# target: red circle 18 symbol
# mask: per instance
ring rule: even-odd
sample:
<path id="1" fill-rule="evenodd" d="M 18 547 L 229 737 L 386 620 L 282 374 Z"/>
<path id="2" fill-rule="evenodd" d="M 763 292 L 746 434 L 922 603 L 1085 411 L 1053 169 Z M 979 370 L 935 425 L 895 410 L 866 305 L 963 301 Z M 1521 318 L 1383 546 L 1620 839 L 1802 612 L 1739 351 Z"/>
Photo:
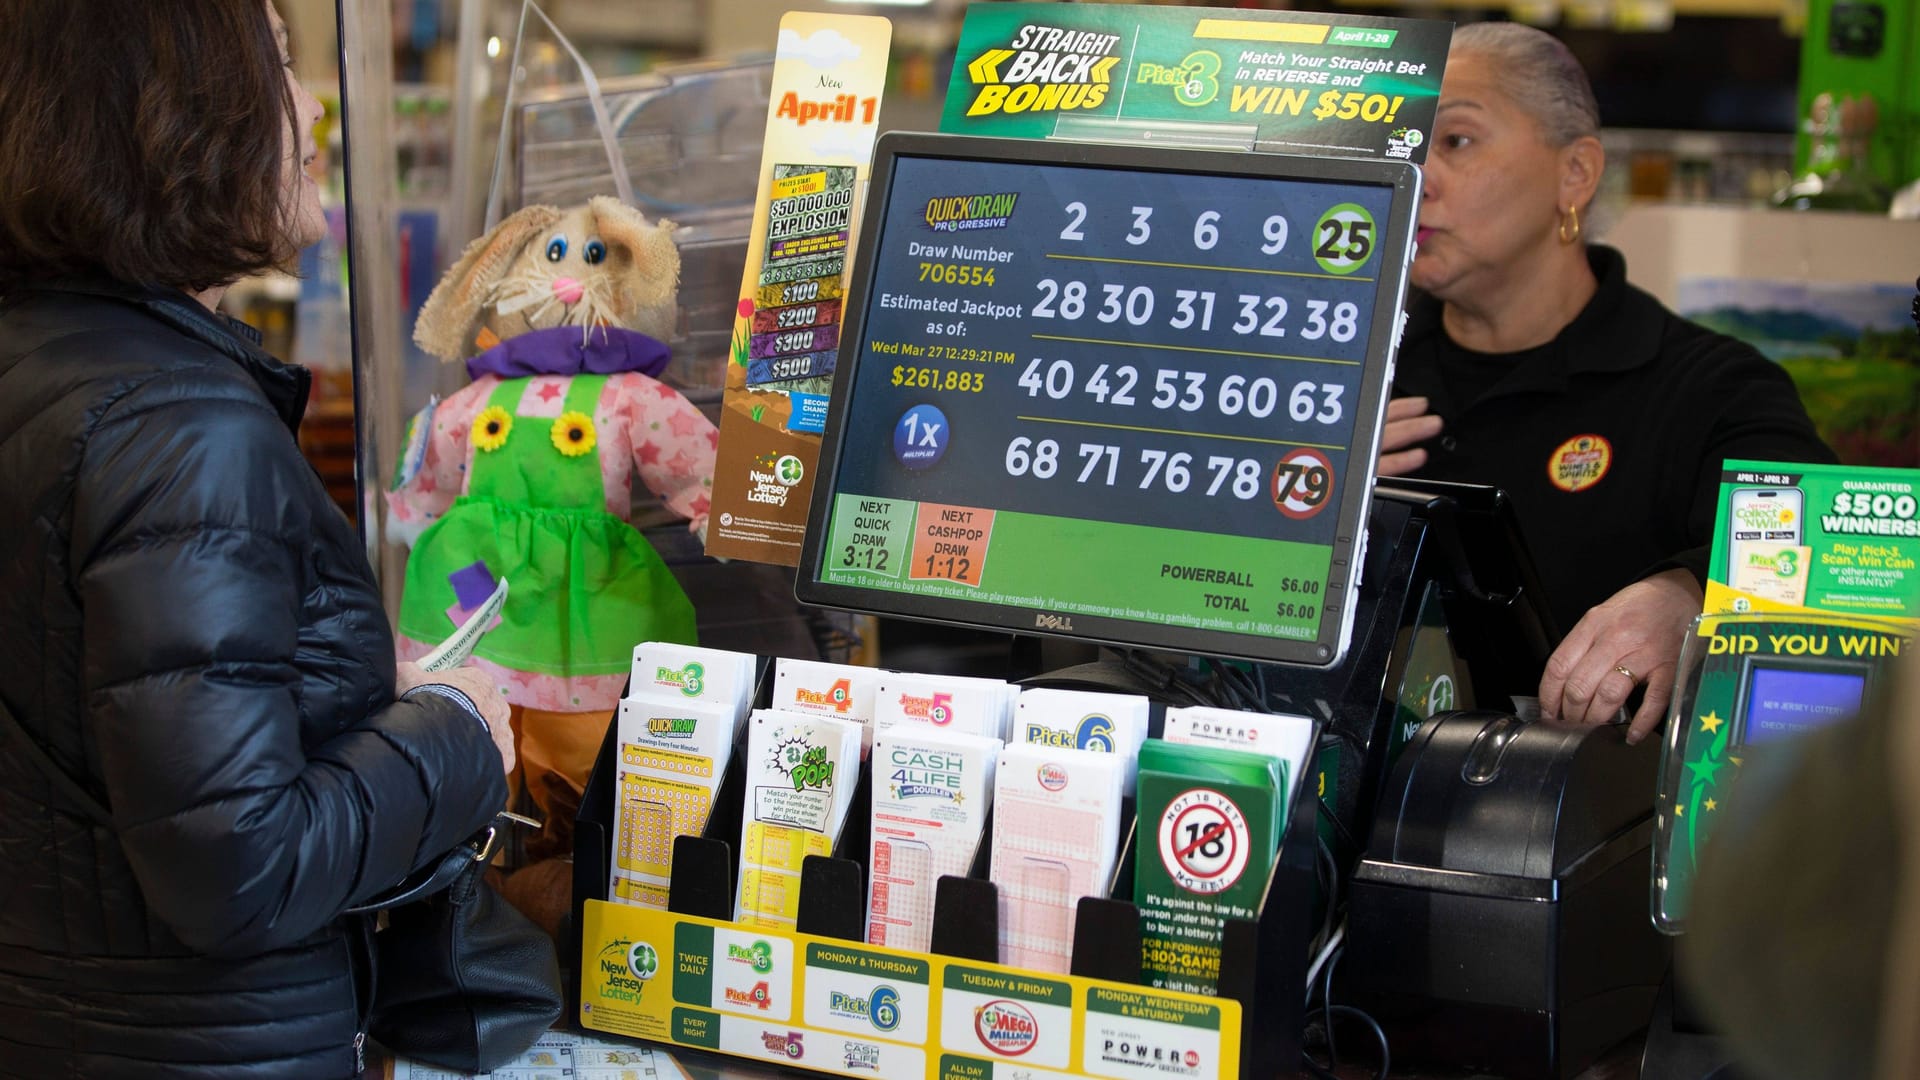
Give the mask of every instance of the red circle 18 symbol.
<path id="1" fill-rule="evenodd" d="M 1334 489 L 1334 476 L 1331 462 L 1321 451 L 1303 447 L 1289 452 L 1277 462 L 1273 473 L 1271 493 L 1274 503 L 1281 513 L 1293 519 L 1307 519 L 1316 515 L 1328 505 Z"/>

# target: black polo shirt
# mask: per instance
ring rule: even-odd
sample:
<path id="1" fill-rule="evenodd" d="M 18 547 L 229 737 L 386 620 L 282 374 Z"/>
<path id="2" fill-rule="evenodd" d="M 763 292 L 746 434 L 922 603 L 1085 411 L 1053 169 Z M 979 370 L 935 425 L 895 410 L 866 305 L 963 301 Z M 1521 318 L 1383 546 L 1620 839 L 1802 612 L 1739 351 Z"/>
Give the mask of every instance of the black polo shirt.
<path id="1" fill-rule="evenodd" d="M 1396 396 L 1426 396 L 1445 423 L 1443 434 L 1425 444 L 1430 460 L 1415 476 L 1499 486 L 1510 494 L 1560 628 L 1568 631 L 1588 609 L 1650 572 L 1684 565 L 1704 580 L 1723 460 L 1731 458 L 1831 463 L 1835 456 L 1817 435 L 1786 372 L 1750 346 L 1682 319 L 1627 282 L 1624 259 L 1611 248 L 1588 249 L 1599 289 L 1586 307 L 1550 344 L 1504 357 L 1463 351 L 1444 334 L 1438 300 L 1413 293 L 1393 390 Z"/>

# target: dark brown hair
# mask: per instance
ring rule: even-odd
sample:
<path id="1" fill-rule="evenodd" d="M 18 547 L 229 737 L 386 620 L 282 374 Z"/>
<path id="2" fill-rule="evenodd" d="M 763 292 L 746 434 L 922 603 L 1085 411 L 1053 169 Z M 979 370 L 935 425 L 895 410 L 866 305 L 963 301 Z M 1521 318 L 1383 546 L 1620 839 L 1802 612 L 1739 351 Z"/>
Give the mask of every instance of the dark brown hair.
<path id="1" fill-rule="evenodd" d="M 277 265 L 287 255 L 281 206 L 282 141 L 296 114 L 265 0 L 0 0 L 0 254 L 0 295 L 25 283 L 81 273 L 103 274 L 124 282 L 201 291 Z"/>

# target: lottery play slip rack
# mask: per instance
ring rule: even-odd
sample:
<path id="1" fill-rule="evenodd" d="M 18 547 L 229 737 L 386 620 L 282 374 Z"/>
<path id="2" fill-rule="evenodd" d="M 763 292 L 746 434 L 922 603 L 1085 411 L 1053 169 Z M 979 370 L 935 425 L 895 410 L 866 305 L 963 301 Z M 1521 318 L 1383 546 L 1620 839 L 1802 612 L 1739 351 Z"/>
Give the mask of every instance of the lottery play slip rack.
<path id="1" fill-rule="evenodd" d="M 746 781 L 745 746 L 735 746 L 703 835 L 676 837 L 667 911 L 605 901 L 615 829 L 617 725 L 610 725 L 582 800 L 577 822 L 572 915 L 563 953 L 577 960 L 569 1014 L 579 1029 L 835 1075 L 938 1080 L 1048 1080 L 1072 1076 L 1237 1078 L 1291 1074 L 1300 1060 L 1310 941 L 1319 924 L 1315 833 L 1318 802 L 1313 783 L 1297 783 L 1259 919 L 1227 922 L 1217 998 L 1157 989 L 1141 979 L 1143 918 L 1132 900 L 1136 834 L 1131 798 L 1125 802 L 1121 846 L 1106 896 L 1079 900 L 1069 974 L 1023 970 L 997 963 L 1000 907 L 984 837 L 968 877 L 944 876 L 937 882 L 930 951 L 919 953 L 864 944 L 872 772 L 863 766 L 846 824 L 831 855 L 803 859 L 796 926 L 775 930 L 732 922 Z M 772 664 L 762 658 L 756 682 L 756 707 L 771 700 Z M 1165 709 L 1155 704 L 1150 734 L 1160 736 Z"/>

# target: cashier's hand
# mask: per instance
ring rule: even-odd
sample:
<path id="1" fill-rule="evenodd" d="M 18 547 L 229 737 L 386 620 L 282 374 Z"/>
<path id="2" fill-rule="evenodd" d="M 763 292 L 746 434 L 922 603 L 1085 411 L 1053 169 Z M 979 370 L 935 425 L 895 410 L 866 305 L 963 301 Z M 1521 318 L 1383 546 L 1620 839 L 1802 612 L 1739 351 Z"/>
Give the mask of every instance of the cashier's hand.
<path id="1" fill-rule="evenodd" d="M 1428 413 L 1429 399 L 1422 397 L 1395 397 L 1388 405 L 1377 472 L 1378 476 L 1397 476 L 1409 474 L 1424 466 L 1428 457 L 1427 451 L 1417 445 L 1438 435 L 1443 430 L 1443 421 L 1439 416 Z"/>
<path id="2" fill-rule="evenodd" d="M 1676 568 L 1636 582 L 1587 612 L 1547 662 L 1539 696 L 1543 718 L 1597 725 L 1613 721 L 1636 685 L 1646 686 L 1642 704 L 1632 719 L 1627 741 L 1637 744 L 1662 721 L 1673 692 L 1678 656 L 1688 624 L 1701 612 L 1704 598 L 1700 585 L 1689 571 Z"/>
<path id="3" fill-rule="evenodd" d="M 424 684 L 439 684 L 457 689 L 474 703 L 484 721 L 492 740 L 501 756 L 504 772 L 511 775 L 517 762 L 510 708 L 491 678 L 476 668 L 464 666 L 436 672 L 426 672 L 412 662 L 402 661 L 396 667 L 396 693 L 401 695 Z"/>

